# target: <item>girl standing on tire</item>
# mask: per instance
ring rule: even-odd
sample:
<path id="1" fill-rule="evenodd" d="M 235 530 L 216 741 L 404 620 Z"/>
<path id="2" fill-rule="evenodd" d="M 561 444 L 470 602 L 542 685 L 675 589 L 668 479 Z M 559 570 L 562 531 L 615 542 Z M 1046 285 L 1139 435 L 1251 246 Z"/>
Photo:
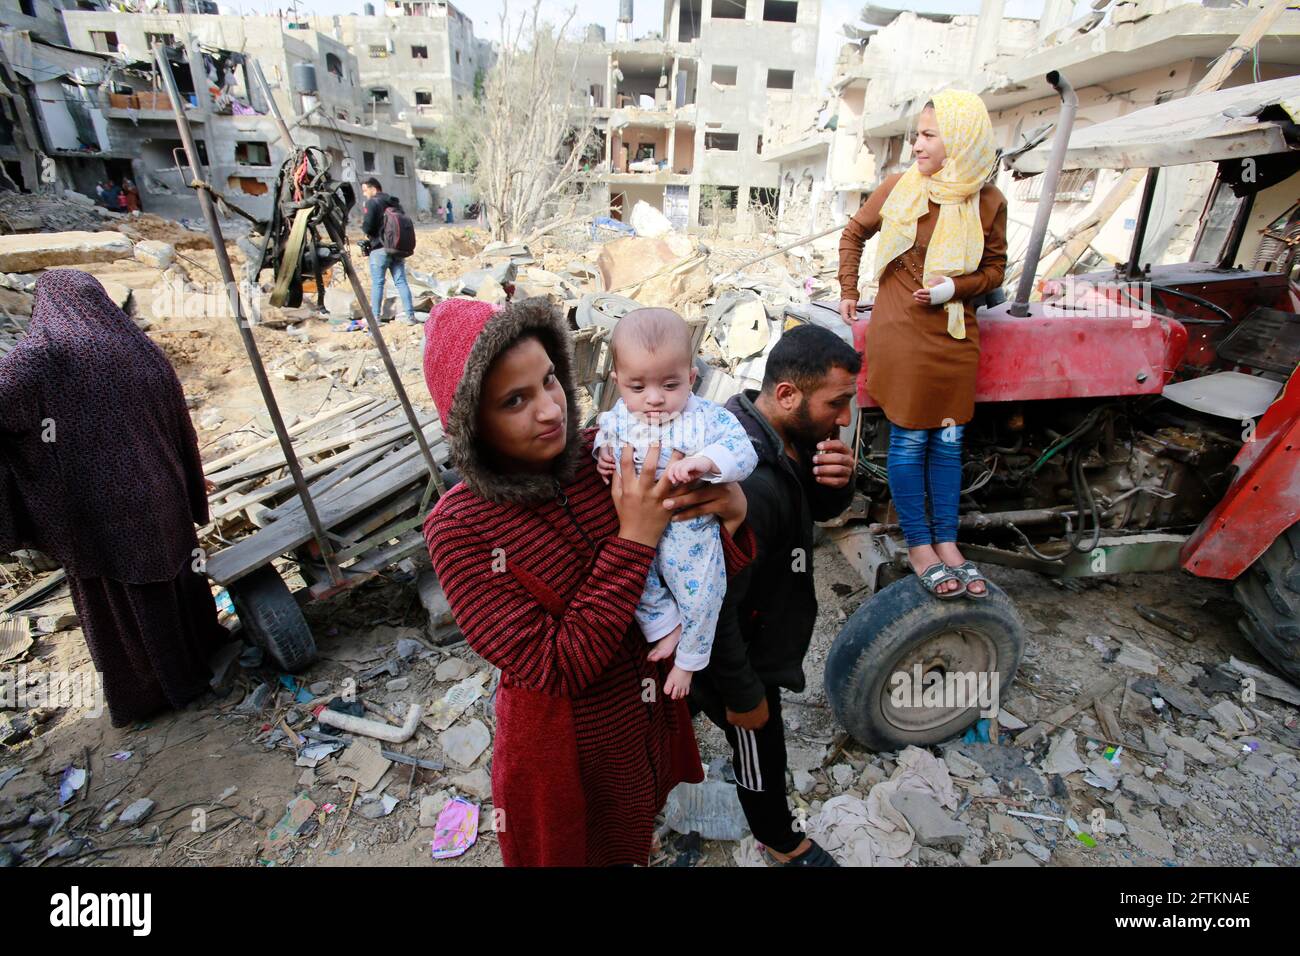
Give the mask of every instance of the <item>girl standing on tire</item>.
<path id="1" fill-rule="evenodd" d="M 426 324 L 425 375 L 462 482 L 443 496 L 423 527 L 431 557 L 454 616 L 470 647 L 501 670 L 492 769 L 493 805 L 504 818 L 497 834 L 506 866 L 646 865 L 657 815 L 676 783 L 704 779 L 686 700 L 673 700 L 662 689 L 671 661 L 652 662 L 634 616 L 662 534 L 673 515 L 717 514 L 729 571 L 739 570 L 753 555 L 753 536 L 747 529 L 736 539 L 746 512 L 744 494 L 735 483 L 672 496 L 667 478 L 655 481 L 653 466 L 636 475 L 628 446 L 610 488 L 600 478 L 591 452 L 595 431 L 580 432 L 568 325 L 546 299 L 534 298 L 496 309 L 484 302 L 452 299 L 435 308 Z"/>
<path id="2" fill-rule="evenodd" d="M 879 285 L 866 338 L 867 390 L 891 423 L 888 469 L 891 494 L 909 550 L 909 561 L 928 591 L 942 599 L 987 596 L 987 583 L 973 563 L 965 561 L 956 544 L 962 471 L 961 452 L 964 425 L 973 417 L 975 385 L 979 361 L 979 333 L 972 300 L 1002 285 L 1006 262 L 1006 200 L 997 188 L 986 182 L 994 168 L 996 150 L 987 109 L 976 94 L 949 90 L 937 93 L 920 114 L 913 151 L 915 162 L 906 172 L 887 177 L 852 218 L 840 240 L 841 317 L 851 325 L 857 308 L 859 265 L 865 240 L 879 232 L 874 274 Z"/>
<path id="3" fill-rule="evenodd" d="M 197 441 L 180 382 L 163 352 L 115 305 L 95 278 L 81 271 L 54 268 L 38 278 L 29 333 L 0 363 L 0 554 L 29 543 L 62 563 L 89 653 L 102 681 L 112 725 L 121 728 L 169 707 L 181 707 L 208 689 L 210 656 L 230 635 L 219 623 L 208 581 L 195 570 L 200 553 L 194 527 L 208 522 L 208 500 Z"/>

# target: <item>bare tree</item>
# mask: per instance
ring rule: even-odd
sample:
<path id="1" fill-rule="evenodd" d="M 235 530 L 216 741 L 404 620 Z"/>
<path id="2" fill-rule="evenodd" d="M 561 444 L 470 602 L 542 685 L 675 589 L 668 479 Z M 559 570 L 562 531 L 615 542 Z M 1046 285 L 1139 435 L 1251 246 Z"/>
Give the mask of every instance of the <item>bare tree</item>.
<path id="1" fill-rule="evenodd" d="M 500 19 L 503 48 L 484 85 L 484 95 L 473 118 L 478 159 L 477 180 L 494 240 L 523 241 L 572 218 L 581 198 L 584 158 L 593 144 L 594 132 L 584 91 L 579 91 L 578 72 L 583 46 L 564 39 L 577 9 L 557 27 L 541 20 L 541 0 L 534 0 L 531 12 L 510 23 L 508 3 L 503 3 Z"/>

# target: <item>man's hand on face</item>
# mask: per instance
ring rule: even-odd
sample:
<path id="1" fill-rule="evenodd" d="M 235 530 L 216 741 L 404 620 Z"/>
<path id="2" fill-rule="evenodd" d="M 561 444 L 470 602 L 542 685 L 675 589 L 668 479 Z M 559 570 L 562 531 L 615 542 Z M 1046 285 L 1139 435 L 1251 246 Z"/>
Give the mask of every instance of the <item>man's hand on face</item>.
<path id="1" fill-rule="evenodd" d="M 814 459 L 813 472 L 817 483 L 836 488 L 846 487 L 854 473 L 854 461 L 849 448 L 839 439 L 829 439 L 818 443 Z"/>
<path id="2" fill-rule="evenodd" d="M 740 728 L 752 731 L 756 731 L 762 728 L 767 722 L 770 716 L 767 699 L 763 698 L 758 706 L 750 711 L 739 713 L 726 708 L 726 718 L 729 723 Z"/>

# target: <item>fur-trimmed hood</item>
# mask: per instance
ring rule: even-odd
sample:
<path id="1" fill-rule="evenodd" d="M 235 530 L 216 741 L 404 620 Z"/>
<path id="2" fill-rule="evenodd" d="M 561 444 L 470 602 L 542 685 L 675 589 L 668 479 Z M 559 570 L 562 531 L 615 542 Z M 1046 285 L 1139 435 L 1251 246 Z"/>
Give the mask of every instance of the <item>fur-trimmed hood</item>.
<path id="1" fill-rule="evenodd" d="M 529 505 L 555 498 L 559 486 L 573 479 L 582 450 L 573 368 L 573 343 L 563 316 L 545 297 L 534 297 L 499 308 L 477 300 L 449 299 L 433 309 L 425 325 L 426 342 L 423 366 L 427 385 L 438 410 L 449 445 L 451 461 L 470 490 L 488 501 Z M 568 412 L 566 447 L 550 474 L 506 473 L 493 463 L 478 438 L 478 414 L 483 379 L 495 358 L 525 334 L 532 332 L 542 341 L 555 367 L 555 373 L 565 390 Z"/>

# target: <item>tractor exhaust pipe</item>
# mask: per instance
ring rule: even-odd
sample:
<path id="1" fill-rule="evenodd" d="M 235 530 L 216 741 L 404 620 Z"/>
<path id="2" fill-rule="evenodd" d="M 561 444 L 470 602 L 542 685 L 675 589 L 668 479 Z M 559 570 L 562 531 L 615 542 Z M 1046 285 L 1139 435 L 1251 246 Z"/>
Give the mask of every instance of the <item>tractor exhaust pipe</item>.
<path id="1" fill-rule="evenodd" d="M 1062 104 L 1043 181 L 1038 208 L 1026 251 L 1015 298 L 1008 313 L 1016 318 L 1029 316 L 1029 301 L 1052 209 L 1058 181 L 1065 157 L 1078 106 L 1078 98 L 1069 81 L 1058 71 L 1051 71 L 1045 79 L 1059 94 Z"/>

